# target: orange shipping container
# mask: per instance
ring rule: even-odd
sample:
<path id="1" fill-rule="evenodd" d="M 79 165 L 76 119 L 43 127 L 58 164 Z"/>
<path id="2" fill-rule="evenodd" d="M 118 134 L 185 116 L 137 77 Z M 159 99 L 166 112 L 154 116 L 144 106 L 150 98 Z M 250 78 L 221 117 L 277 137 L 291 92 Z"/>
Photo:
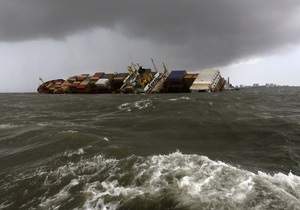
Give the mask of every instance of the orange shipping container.
<path id="1" fill-rule="evenodd" d="M 82 85 L 78 85 L 77 88 L 78 89 L 82 90 L 86 89 L 87 86 Z"/>

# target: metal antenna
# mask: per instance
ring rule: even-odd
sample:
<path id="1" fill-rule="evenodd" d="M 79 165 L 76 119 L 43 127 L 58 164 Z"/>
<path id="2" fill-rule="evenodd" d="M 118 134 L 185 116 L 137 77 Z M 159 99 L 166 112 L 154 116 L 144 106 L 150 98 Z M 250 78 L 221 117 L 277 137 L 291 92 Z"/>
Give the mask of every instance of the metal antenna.
<path id="1" fill-rule="evenodd" d="M 39 77 L 39 80 L 42 81 L 43 84 L 45 84 L 45 83 L 41 77 Z"/>

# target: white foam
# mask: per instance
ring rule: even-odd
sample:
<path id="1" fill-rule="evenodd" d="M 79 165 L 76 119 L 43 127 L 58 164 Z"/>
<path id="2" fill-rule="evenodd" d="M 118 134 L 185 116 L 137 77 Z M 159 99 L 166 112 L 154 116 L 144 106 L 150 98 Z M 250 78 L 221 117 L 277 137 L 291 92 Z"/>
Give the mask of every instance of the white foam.
<path id="1" fill-rule="evenodd" d="M 70 198 L 71 194 L 70 196 L 69 190 L 74 186 L 78 185 L 79 183 L 80 182 L 76 179 L 73 179 L 73 180 L 56 194 L 53 196 L 47 199 L 46 199 L 40 203 L 39 207 L 45 209 L 55 209 L 60 207 L 62 202 L 67 199 Z"/>
<path id="2" fill-rule="evenodd" d="M 0 124 L 0 129 L 7 129 L 19 127 L 21 126 L 9 124 Z"/>
<path id="3" fill-rule="evenodd" d="M 68 157 L 72 157 L 74 155 L 80 155 L 84 154 L 84 150 L 81 148 L 77 149 L 79 150 L 71 151 L 67 151 L 69 152 L 65 151 L 64 155 Z"/>
<path id="4" fill-rule="evenodd" d="M 120 202 L 111 202 L 107 204 L 105 204 L 104 199 L 100 198 L 96 199 L 95 199 L 85 203 L 83 207 L 84 209 L 91 210 L 106 210 L 110 209 L 108 210 L 113 210 L 117 209 L 117 206 L 118 208 Z"/>
<path id="5" fill-rule="evenodd" d="M 75 124 L 70 122 L 64 121 L 52 121 L 48 122 L 41 122 L 36 124 L 41 127 L 56 126 L 61 126 L 59 125 L 68 126 L 74 126 Z"/>
<path id="6" fill-rule="evenodd" d="M 164 202 L 164 198 L 168 201 L 173 201 L 176 205 L 167 208 L 196 209 L 274 209 L 299 209 L 300 205 L 300 177 L 290 173 L 286 175 L 281 173 L 272 175 L 261 172 L 255 173 L 235 167 L 221 161 L 214 161 L 205 156 L 193 155 L 187 155 L 180 152 L 175 152 L 168 155 L 157 155 L 146 157 L 131 156 L 120 160 L 106 158 L 100 155 L 86 160 L 82 159 L 75 163 L 69 162 L 53 171 L 47 172 L 45 176 L 44 187 L 58 186 L 69 176 L 75 177 L 66 185 L 62 186 L 58 193 L 54 195 L 43 199 L 40 205 L 43 208 L 56 208 L 61 203 L 69 200 L 72 195 L 70 189 L 75 186 L 80 182 L 84 185 L 81 186 L 80 192 L 85 199 L 84 204 L 78 208 L 91 209 L 114 209 L 125 207 L 121 205 L 134 204 L 137 197 L 146 201 L 157 201 L 158 205 Z M 78 153 L 84 153 L 79 148 Z M 35 175 L 42 174 L 40 170 Z"/>
<path id="7" fill-rule="evenodd" d="M 282 184 L 280 188 L 281 194 L 270 185 L 263 189 L 260 188 L 260 182 L 256 181 L 262 178 L 262 173 L 257 174 L 237 168 L 220 161 L 213 161 L 204 156 L 192 155 L 184 155 L 179 152 L 167 155 L 152 156 L 143 163 L 136 163 L 132 169 L 135 176 L 134 180 L 130 185 L 126 187 L 119 184 L 118 180 L 106 181 L 101 183 L 102 188 L 101 192 L 96 192 L 97 198 L 103 198 L 103 195 L 114 197 L 120 197 L 119 199 L 127 201 L 141 195 L 148 197 L 158 197 L 167 192 L 169 192 L 170 199 L 176 200 L 179 204 L 178 208 L 198 208 L 202 207 L 206 208 L 250 208 L 254 201 L 254 207 L 259 205 L 261 209 L 269 208 L 276 205 L 276 202 L 295 208 L 299 204 L 300 186 L 299 177 L 291 174 L 287 176 L 282 174 L 277 174 L 273 176 L 264 174 L 264 180 L 269 179 L 273 179 Z M 274 205 L 268 199 L 268 197 L 262 198 L 259 196 L 268 194 L 268 192 L 272 192 L 275 196 L 285 194 L 292 194 L 295 196 L 285 196 L 288 200 L 278 198 Z M 287 183 L 291 192 L 286 192 Z M 135 183 L 143 183 L 138 185 Z M 286 180 L 283 182 L 279 180 Z"/>
<path id="8" fill-rule="evenodd" d="M 10 202 L 4 201 L 6 202 L 4 202 L 0 204 L 0 209 L 9 209 L 9 207 L 14 203 Z"/>
<path id="9" fill-rule="evenodd" d="M 132 105 L 130 104 L 132 103 L 125 103 L 121 104 L 119 107 L 118 105 L 118 109 L 122 110 L 131 111 L 131 109 L 130 109 Z"/>
<path id="10" fill-rule="evenodd" d="M 191 98 L 187 97 L 179 97 L 181 98 L 176 98 L 168 99 L 168 101 L 172 101 L 185 100 L 191 100 Z"/>
<path id="11" fill-rule="evenodd" d="M 149 99 L 145 100 L 142 100 L 134 102 L 126 103 L 124 103 L 119 106 L 118 105 L 118 109 L 123 110 L 130 112 L 133 108 L 142 109 L 144 109 L 152 106 L 152 101 Z"/>
<path id="12" fill-rule="evenodd" d="M 78 133 L 78 131 L 74 130 L 68 130 L 64 131 L 61 131 L 61 133 Z"/>
<path id="13" fill-rule="evenodd" d="M 47 122 L 40 122 L 42 123 L 37 123 L 37 125 L 41 127 L 46 127 L 51 126 L 54 124 Z"/>

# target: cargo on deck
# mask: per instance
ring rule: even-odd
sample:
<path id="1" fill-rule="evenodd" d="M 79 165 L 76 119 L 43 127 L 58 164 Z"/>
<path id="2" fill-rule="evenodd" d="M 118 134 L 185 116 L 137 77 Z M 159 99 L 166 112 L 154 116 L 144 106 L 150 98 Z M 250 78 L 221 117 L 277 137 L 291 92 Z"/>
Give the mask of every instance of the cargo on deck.
<path id="1" fill-rule="evenodd" d="M 87 94 L 116 93 L 177 93 L 200 92 L 215 92 L 220 91 L 224 88 L 225 81 L 221 76 L 219 69 L 207 69 L 196 72 L 188 73 L 187 70 L 174 70 L 170 72 L 163 63 L 164 73 L 159 73 L 152 59 L 155 71 L 149 68 L 146 68 L 138 64 L 131 64 L 128 68 L 128 73 L 119 73 L 115 72 L 113 73 L 97 72 L 93 74 L 82 74 L 78 76 L 74 76 L 70 77 L 66 80 L 61 79 L 44 82 L 40 77 L 40 79 L 43 83 L 38 87 L 37 91 L 40 93 L 52 94 L 73 93 Z"/>
<path id="2" fill-rule="evenodd" d="M 205 69 L 200 71 L 197 77 L 190 87 L 190 91 L 193 92 L 216 92 L 222 90 L 222 88 L 224 85 L 225 81 L 221 76 L 220 71 L 217 69 Z"/>

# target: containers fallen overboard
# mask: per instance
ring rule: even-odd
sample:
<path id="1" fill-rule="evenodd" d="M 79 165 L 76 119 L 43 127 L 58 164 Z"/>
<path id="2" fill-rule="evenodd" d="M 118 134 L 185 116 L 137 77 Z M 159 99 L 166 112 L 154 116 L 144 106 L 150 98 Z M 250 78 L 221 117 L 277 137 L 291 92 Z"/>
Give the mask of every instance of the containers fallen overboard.
<path id="1" fill-rule="evenodd" d="M 189 73 L 185 70 L 176 70 L 169 72 L 164 64 L 164 72 L 162 73 L 158 72 L 155 66 L 155 71 L 153 71 L 137 64 L 131 64 L 128 68 L 128 73 L 111 73 L 97 72 L 91 76 L 88 74 L 82 74 L 79 76 L 70 77 L 66 80 L 61 79 L 44 82 L 38 87 L 37 91 L 40 93 L 52 94 L 51 93 L 125 93 L 175 93 L 198 92 L 214 92 L 221 91 L 224 86 L 225 80 L 221 76 L 219 69 L 210 69 L 200 70 L 199 72 Z"/>

